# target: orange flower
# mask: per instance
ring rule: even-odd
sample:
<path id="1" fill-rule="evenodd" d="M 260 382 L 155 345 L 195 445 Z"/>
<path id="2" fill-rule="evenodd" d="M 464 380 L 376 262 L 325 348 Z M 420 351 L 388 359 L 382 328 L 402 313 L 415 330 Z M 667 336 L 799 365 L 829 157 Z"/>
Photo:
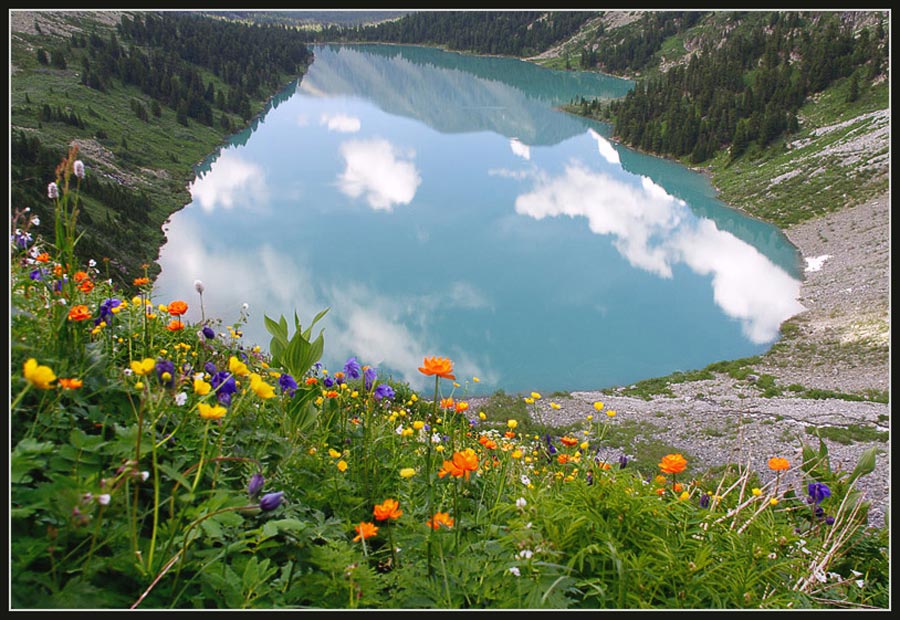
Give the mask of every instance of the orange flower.
<path id="1" fill-rule="evenodd" d="M 516 433 L 515 432 L 510 430 L 504 433 L 504 437 L 508 439 L 512 439 L 516 437 Z"/>
<path id="2" fill-rule="evenodd" d="M 90 318 L 91 316 L 90 312 L 86 305 L 74 305 L 70 310 L 68 314 L 68 319 L 74 321 L 82 321 Z"/>
<path id="3" fill-rule="evenodd" d="M 188 306 L 185 302 L 180 300 L 177 300 L 170 303 L 167 308 L 169 314 L 175 316 L 179 316 L 185 314 L 188 308 Z"/>
<path id="4" fill-rule="evenodd" d="M 566 454 L 559 454 L 557 457 L 558 462 L 561 464 L 566 464 L 569 460 L 569 456 Z"/>
<path id="5" fill-rule="evenodd" d="M 437 531 L 441 525 L 450 528 L 454 526 L 454 519 L 447 513 L 441 512 L 437 512 L 432 518 L 427 520 L 427 525 Z"/>
<path id="6" fill-rule="evenodd" d="M 680 454 L 668 454 L 662 458 L 662 460 L 659 464 L 661 472 L 665 474 L 675 474 L 683 472 L 685 470 L 687 463 L 686 459 Z"/>
<path id="7" fill-rule="evenodd" d="M 464 401 L 456 402 L 455 409 L 457 413 L 462 413 L 469 409 L 469 405 L 468 403 Z"/>
<path id="8" fill-rule="evenodd" d="M 567 447 L 571 447 L 576 445 L 579 443 L 578 439 L 568 436 L 564 436 L 560 438 L 560 442 Z"/>
<path id="9" fill-rule="evenodd" d="M 454 408 L 455 402 L 451 396 L 447 398 L 442 398 L 440 402 L 440 407 L 443 409 L 449 409 Z"/>
<path id="10" fill-rule="evenodd" d="M 468 480 L 471 472 L 477 471 L 479 463 L 477 455 L 472 448 L 468 448 L 463 451 L 454 453 L 452 459 L 453 463 L 462 473 L 456 476 L 463 475 L 467 481 Z"/>
<path id="11" fill-rule="evenodd" d="M 175 332 L 184 329 L 184 323 L 176 319 L 171 320 L 165 328 L 169 331 Z"/>
<path id="12" fill-rule="evenodd" d="M 357 533 L 357 537 L 354 537 L 353 541 L 365 540 L 374 536 L 377 534 L 379 528 L 370 522 L 362 522 L 354 528 Z"/>
<path id="13" fill-rule="evenodd" d="M 77 389 L 83 386 L 83 382 L 81 379 L 73 378 L 58 378 L 58 385 L 64 389 Z"/>
<path id="14" fill-rule="evenodd" d="M 487 449 L 497 449 L 497 443 L 493 440 L 485 436 L 481 436 L 478 441 L 482 445 Z"/>
<path id="15" fill-rule="evenodd" d="M 447 379 L 455 380 L 455 375 L 453 375 L 453 364 L 450 359 L 441 357 L 424 357 L 423 366 L 418 368 L 419 371 L 428 376 L 436 376 Z"/>
<path id="16" fill-rule="evenodd" d="M 338 396 L 339 395 L 337 391 L 333 390 L 330 390 L 325 393 L 326 398 L 334 398 Z"/>
<path id="17" fill-rule="evenodd" d="M 391 498 L 388 498 L 381 504 L 374 506 L 374 518 L 379 521 L 391 519 L 397 519 L 402 515 L 403 511 L 399 509 L 399 502 Z"/>
<path id="18" fill-rule="evenodd" d="M 35 259 L 36 262 L 46 263 L 50 261 L 50 257 L 49 253 L 45 252 L 41 252 Z"/>
<path id="19" fill-rule="evenodd" d="M 138 277 L 133 280 L 133 285 L 136 286 L 143 286 L 147 284 L 149 284 L 150 281 L 148 277 Z"/>
<path id="20" fill-rule="evenodd" d="M 83 280 L 78 287 L 81 291 L 85 293 L 89 293 L 93 290 L 94 286 L 93 282 L 89 280 Z"/>
<path id="21" fill-rule="evenodd" d="M 790 465 L 788 460 L 784 458 L 780 457 L 774 457 L 769 459 L 768 464 L 769 468 L 774 471 L 784 471 L 789 469 Z"/>
<path id="22" fill-rule="evenodd" d="M 77 271 L 73 276 L 74 281 L 79 284 L 88 279 L 88 274 L 84 271 Z"/>
<path id="23" fill-rule="evenodd" d="M 451 460 L 444 460 L 442 467 L 438 472 L 439 479 L 447 475 L 450 475 L 454 477 L 459 477 L 463 476 L 465 472 L 461 469 Z"/>
<path id="24" fill-rule="evenodd" d="M 318 381 L 317 378 L 313 377 L 308 377 L 305 381 L 306 386 L 307 385 L 316 385 Z"/>

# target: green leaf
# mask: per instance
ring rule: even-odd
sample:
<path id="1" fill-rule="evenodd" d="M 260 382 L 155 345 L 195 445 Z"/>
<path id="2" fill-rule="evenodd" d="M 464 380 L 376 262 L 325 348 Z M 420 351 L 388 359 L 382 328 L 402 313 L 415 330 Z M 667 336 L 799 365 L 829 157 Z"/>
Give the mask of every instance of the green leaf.
<path id="1" fill-rule="evenodd" d="M 864 475 L 868 475 L 874 471 L 876 462 L 876 457 L 877 447 L 871 447 L 862 454 L 856 466 L 848 479 L 848 483 L 852 483 L 858 478 Z"/>
<path id="2" fill-rule="evenodd" d="M 47 459 L 42 456 L 51 453 L 55 450 L 55 445 L 51 442 L 41 442 L 28 438 L 19 442 L 11 455 L 10 466 L 10 483 L 19 484 L 31 482 L 30 472 L 37 469 L 43 469 L 46 465 Z"/>

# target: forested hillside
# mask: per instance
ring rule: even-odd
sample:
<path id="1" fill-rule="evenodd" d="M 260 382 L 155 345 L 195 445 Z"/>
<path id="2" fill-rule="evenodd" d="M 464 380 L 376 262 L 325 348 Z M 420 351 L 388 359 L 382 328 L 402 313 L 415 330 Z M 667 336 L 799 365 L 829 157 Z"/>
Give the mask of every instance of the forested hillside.
<path id="1" fill-rule="evenodd" d="M 71 143 L 76 140 L 89 171 L 80 188 L 83 205 L 78 217 L 79 230 L 85 232 L 77 247 L 80 259 L 107 259 L 109 275 L 126 286 L 146 268 L 153 276 L 165 218 L 190 200 L 185 190 L 194 164 L 215 150 L 229 134 L 244 126 L 276 91 L 303 73 L 311 58 L 304 33 L 281 26 L 247 25 L 205 18 L 191 13 L 33 13 L 16 17 L 11 38 L 11 209 L 29 209 L 42 220 L 52 222 L 52 204 L 44 198 L 55 168 Z"/>

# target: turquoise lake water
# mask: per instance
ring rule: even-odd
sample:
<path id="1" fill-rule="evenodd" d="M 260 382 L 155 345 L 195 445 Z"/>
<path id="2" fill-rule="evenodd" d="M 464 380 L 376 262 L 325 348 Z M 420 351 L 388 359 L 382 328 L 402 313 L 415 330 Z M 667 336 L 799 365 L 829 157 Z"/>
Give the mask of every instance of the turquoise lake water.
<path id="1" fill-rule="evenodd" d="M 632 82 L 588 73 L 553 71 L 514 59 L 474 57 L 417 46 L 318 46 L 308 73 L 275 97 L 266 112 L 198 167 L 189 204 L 168 221 L 154 298 L 163 303 L 180 298 L 189 303 L 188 321 L 201 321 L 200 299 L 193 281 L 202 280 L 204 314 L 233 324 L 244 311 L 243 345 L 268 347 L 263 316 L 292 318 L 295 311 L 305 326 L 323 307 L 331 309 L 314 331 L 324 328 L 326 366 L 335 372 L 350 356 L 420 390 L 430 384 L 417 370 L 424 356 L 448 356 L 469 393 L 598 389 L 762 353 L 777 339 L 779 324 L 804 309 L 799 303 L 800 255 L 777 228 L 744 216 L 719 202 L 705 177 L 673 162 L 643 155 L 609 141 L 610 128 L 554 109 L 578 96 L 624 97 Z"/>

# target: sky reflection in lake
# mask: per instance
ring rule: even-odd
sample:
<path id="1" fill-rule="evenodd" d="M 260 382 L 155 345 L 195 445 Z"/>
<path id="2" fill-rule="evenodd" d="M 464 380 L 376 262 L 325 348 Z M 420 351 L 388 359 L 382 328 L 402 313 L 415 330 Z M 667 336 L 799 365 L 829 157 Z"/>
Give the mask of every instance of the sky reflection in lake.
<path id="1" fill-rule="evenodd" d="M 426 384 L 416 369 L 427 354 L 453 358 L 461 382 L 478 375 L 469 392 L 587 389 L 619 384 L 764 352 L 777 337 L 779 324 L 800 311 L 798 254 L 776 229 L 723 207 L 702 177 L 675 164 L 631 152 L 607 140 L 608 128 L 552 109 L 579 94 L 623 95 L 631 84 L 602 76 L 550 71 L 511 59 L 481 59 L 421 48 L 363 46 L 316 48 L 316 59 L 298 86 L 279 95 L 265 115 L 202 165 L 191 188 L 192 203 L 170 219 L 155 295 L 163 301 L 180 298 L 190 303 L 189 321 L 202 318 L 192 281 L 203 280 L 205 314 L 232 323 L 245 302 L 250 306 L 244 344 L 269 345 L 262 317 L 299 316 L 304 325 L 322 308 L 332 308 L 319 327 L 325 328 L 325 363 L 336 370 L 350 355 L 420 389 Z"/>

